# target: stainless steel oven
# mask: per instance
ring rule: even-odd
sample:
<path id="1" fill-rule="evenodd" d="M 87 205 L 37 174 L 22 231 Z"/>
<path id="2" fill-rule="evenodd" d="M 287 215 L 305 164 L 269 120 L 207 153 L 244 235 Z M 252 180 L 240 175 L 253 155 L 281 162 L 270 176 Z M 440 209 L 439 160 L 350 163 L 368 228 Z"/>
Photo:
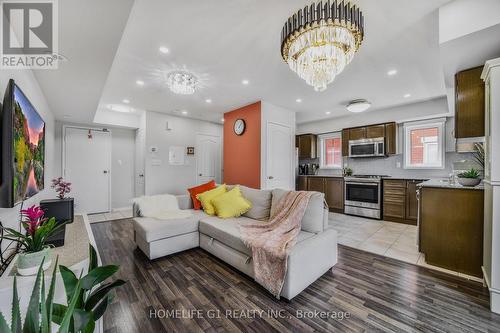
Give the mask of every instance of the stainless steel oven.
<path id="1" fill-rule="evenodd" d="M 381 177 L 379 176 L 354 176 L 345 178 L 345 213 L 347 214 L 379 219 L 381 218 Z"/>
<path id="2" fill-rule="evenodd" d="M 356 140 L 349 140 L 349 157 L 353 158 L 354 157 L 378 157 L 385 156 L 385 140 L 382 136 L 381 138 L 366 139 Z"/>

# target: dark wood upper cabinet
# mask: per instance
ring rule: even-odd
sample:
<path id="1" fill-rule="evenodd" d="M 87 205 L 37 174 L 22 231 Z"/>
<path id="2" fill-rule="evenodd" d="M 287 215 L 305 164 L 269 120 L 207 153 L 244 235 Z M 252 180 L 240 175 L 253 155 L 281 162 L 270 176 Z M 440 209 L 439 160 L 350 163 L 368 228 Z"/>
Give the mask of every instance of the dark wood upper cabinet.
<path id="1" fill-rule="evenodd" d="M 331 211 L 339 212 L 343 212 L 344 206 L 344 198 L 343 194 L 344 190 L 344 182 L 343 178 L 325 178 L 324 189 L 325 187 L 325 199 Z"/>
<path id="2" fill-rule="evenodd" d="M 342 156 L 348 156 L 349 154 L 349 134 L 350 130 L 348 129 L 343 129 L 342 132 Z"/>
<path id="3" fill-rule="evenodd" d="M 359 127 L 355 128 L 350 128 L 349 131 L 349 140 L 356 140 L 365 139 L 366 137 L 366 127 Z"/>
<path id="4" fill-rule="evenodd" d="M 485 135 L 485 86 L 484 82 L 480 77 L 484 66 L 482 66 L 458 72 L 455 77 L 455 137 L 459 138 L 480 137 Z"/>
<path id="5" fill-rule="evenodd" d="M 370 139 L 373 138 L 378 138 L 385 137 L 385 124 L 381 124 L 379 125 L 374 125 L 366 127 L 366 138 Z"/>
<path id="6" fill-rule="evenodd" d="M 312 159 L 317 158 L 317 136 L 313 134 L 305 134 L 296 136 L 296 146 L 299 152 L 299 159 Z"/>
<path id="7" fill-rule="evenodd" d="M 393 155 L 397 153 L 396 149 L 397 131 L 397 126 L 395 122 L 391 122 L 393 123 L 389 123 L 385 124 L 385 134 L 386 140 L 385 145 L 386 155 Z"/>

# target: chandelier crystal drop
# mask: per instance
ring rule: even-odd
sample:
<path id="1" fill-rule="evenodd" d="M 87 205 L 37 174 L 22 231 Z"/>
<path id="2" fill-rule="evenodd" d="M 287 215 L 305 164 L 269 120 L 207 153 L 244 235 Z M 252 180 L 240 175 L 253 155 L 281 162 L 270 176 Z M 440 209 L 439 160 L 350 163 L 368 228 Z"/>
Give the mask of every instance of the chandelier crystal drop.
<path id="1" fill-rule="evenodd" d="M 311 4 L 298 11 L 286 21 L 281 34 L 281 53 L 284 60 L 295 73 L 309 85 L 313 86 L 316 91 L 324 91 L 329 83 L 333 82 L 336 76 L 351 62 L 363 41 L 364 33 L 364 17 L 359 8 L 343 1 L 331 0 Z"/>
<path id="2" fill-rule="evenodd" d="M 167 74 L 167 84 L 172 92 L 176 94 L 180 94 L 187 95 L 192 94 L 196 91 L 198 84 L 198 80 L 196 76 L 188 72 L 184 71 L 173 71 Z"/>

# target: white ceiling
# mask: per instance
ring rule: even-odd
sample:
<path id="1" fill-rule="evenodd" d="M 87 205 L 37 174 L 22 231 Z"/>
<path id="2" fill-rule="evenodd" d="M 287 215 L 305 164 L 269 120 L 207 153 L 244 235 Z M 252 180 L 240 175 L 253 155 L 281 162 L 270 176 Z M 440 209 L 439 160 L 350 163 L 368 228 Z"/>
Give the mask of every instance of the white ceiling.
<path id="1" fill-rule="evenodd" d="M 129 99 L 133 108 L 164 112 L 187 110 L 190 117 L 218 121 L 223 113 L 261 99 L 297 112 L 298 123 L 346 115 L 345 104 L 352 99 L 365 98 L 371 101 L 375 110 L 446 95 L 442 68 L 440 63 L 438 37 L 438 8 L 449 0 L 358 0 L 366 19 L 366 36 L 363 45 L 353 61 L 325 92 L 318 93 L 296 76 L 280 58 L 280 34 L 282 25 L 289 16 L 309 2 L 302 0 L 213 0 L 197 1 L 175 0 L 136 0 L 101 97 L 101 106 L 120 104 L 123 99 Z M 183 96 L 172 94 L 165 85 L 164 73 L 176 68 L 185 68 L 197 74 L 203 81 L 203 87 L 193 95 Z M 171 53 L 164 55 L 157 50 L 161 46 L 168 47 Z M 392 77 L 386 76 L 387 70 L 397 68 L 398 74 Z M 145 84 L 142 88 L 136 85 L 135 80 L 143 80 Z M 240 83 L 247 78 L 251 83 L 245 86 Z M 208 97 L 212 100 L 211 104 L 204 102 Z M 411 94 L 410 98 L 402 97 L 407 93 Z M 297 98 L 302 99 L 302 103 L 296 103 Z M 331 112 L 330 116 L 325 115 L 326 110 Z"/>

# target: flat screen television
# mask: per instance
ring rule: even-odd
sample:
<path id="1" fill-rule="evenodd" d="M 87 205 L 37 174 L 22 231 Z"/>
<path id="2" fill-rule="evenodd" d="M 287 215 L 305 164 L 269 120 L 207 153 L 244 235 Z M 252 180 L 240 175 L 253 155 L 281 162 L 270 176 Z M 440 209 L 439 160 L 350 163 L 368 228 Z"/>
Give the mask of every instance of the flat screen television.
<path id="1" fill-rule="evenodd" d="M 19 87 L 11 78 L 5 93 L 2 110 L 0 118 L 1 140 L 0 144 L 1 162 L 0 199 L 0 207 L 9 208 L 26 199 L 35 195 L 44 188 L 45 146 L 45 122 Z"/>

